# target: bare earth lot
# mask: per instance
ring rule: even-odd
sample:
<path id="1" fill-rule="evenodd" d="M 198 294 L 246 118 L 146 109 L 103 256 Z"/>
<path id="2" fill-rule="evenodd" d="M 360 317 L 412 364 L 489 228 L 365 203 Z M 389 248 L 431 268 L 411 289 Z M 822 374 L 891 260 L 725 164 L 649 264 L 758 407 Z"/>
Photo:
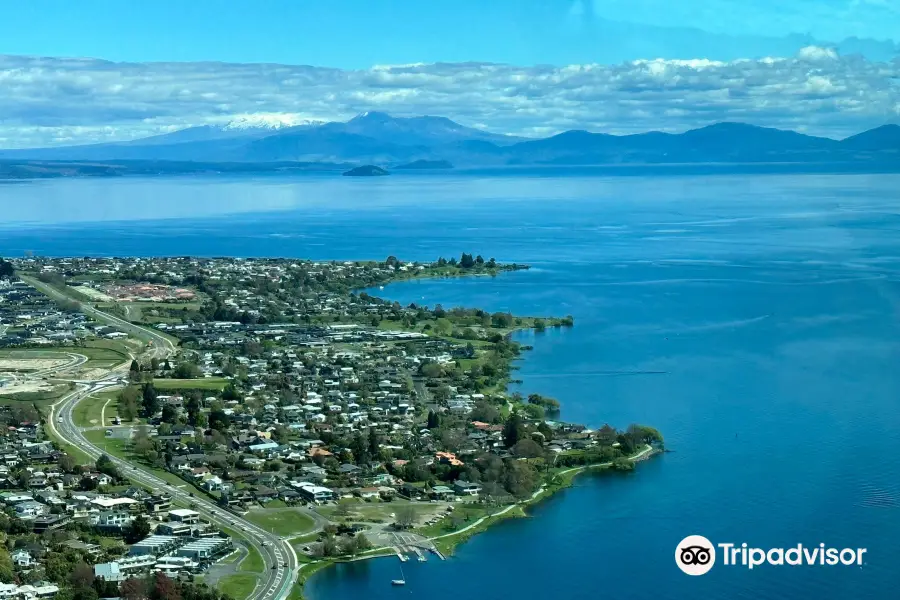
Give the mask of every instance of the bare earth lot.
<path id="1" fill-rule="evenodd" d="M 19 372 L 36 371 L 54 368 L 71 362 L 71 358 L 64 356 L 57 358 L 0 358 L 0 372 L 7 371 Z"/>

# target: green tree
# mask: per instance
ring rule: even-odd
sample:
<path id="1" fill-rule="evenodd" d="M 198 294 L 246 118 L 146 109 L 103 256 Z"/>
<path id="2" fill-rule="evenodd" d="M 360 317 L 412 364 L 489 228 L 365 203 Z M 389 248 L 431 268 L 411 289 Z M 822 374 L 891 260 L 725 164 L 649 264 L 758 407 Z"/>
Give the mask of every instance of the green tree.
<path id="1" fill-rule="evenodd" d="M 80 592 L 84 592 L 88 590 L 93 590 L 94 575 L 93 570 L 90 566 L 83 561 L 79 560 L 74 566 L 69 576 L 69 582 L 76 593 Z"/>
<path id="2" fill-rule="evenodd" d="M 188 423 L 192 426 L 197 426 L 202 404 L 201 403 L 201 395 L 198 390 L 194 390 L 189 396 L 185 405 L 186 410 L 188 417 Z"/>
<path id="3" fill-rule="evenodd" d="M 119 393 L 117 398 L 118 408 L 118 413 L 122 420 L 127 421 L 133 421 L 140 413 L 143 400 L 141 390 L 138 386 L 131 385 L 126 387 Z"/>
<path id="4" fill-rule="evenodd" d="M 187 362 L 182 362 L 177 365 L 172 374 L 174 378 L 183 379 L 195 379 L 201 376 L 200 368 L 195 364 Z"/>
<path id="5" fill-rule="evenodd" d="M 118 469 L 109 456 L 105 454 L 101 454 L 96 461 L 96 465 L 95 466 L 98 472 L 105 474 L 115 479 L 119 479 L 120 475 Z"/>
<path id="6" fill-rule="evenodd" d="M 368 448 L 369 456 L 372 457 L 378 456 L 380 449 L 378 437 L 376 429 L 374 427 L 370 427 L 368 431 Z"/>
<path id="7" fill-rule="evenodd" d="M 517 442 L 525 436 L 525 429 L 521 417 L 514 413 L 512 413 L 507 419 L 504 425 L 503 434 L 504 442 L 507 448 L 512 448 Z"/>
<path id="8" fill-rule="evenodd" d="M 76 468 L 80 468 L 76 460 L 70 455 L 64 452 L 59 455 L 58 464 L 59 468 L 65 473 L 71 474 L 75 472 Z"/>
<path id="9" fill-rule="evenodd" d="M 545 411 L 543 407 L 539 405 L 530 404 L 526 405 L 524 409 L 529 418 L 536 420 L 541 421 L 545 419 Z"/>
<path id="10" fill-rule="evenodd" d="M 228 430 L 230 426 L 230 417 L 221 409 L 213 409 L 209 415 L 209 424 L 210 428 L 223 432 Z"/>
<path id="11" fill-rule="evenodd" d="M 369 453 L 369 449 L 368 445 L 360 432 L 358 432 L 354 437 L 349 446 L 355 461 L 359 465 L 366 464 L 371 460 L 371 456 Z"/>
<path id="12" fill-rule="evenodd" d="M 486 401 L 477 401 L 470 416 L 473 421 L 479 421 L 487 423 L 498 423 L 501 418 L 500 412 L 496 406 Z"/>
<path id="13" fill-rule="evenodd" d="M 151 381 L 150 383 L 144 384 L 142 396 L 142 407 L 144 416 L 149 418 L 154 416 L 159 410 L 159 403 L 156 390 Z"/>
<path id="14" fill-rule="evenodd" d="M 127 544 L 134 544 L 144 539 L 150 534 L 151 526 L 148 520 L 142 515 L 137 515 L 124 530 L 124 539 Z"/>
<path id="15" fill-rule="evenodd" d="M 610 446 L 616 442 L 618 434 L 617 430 L 608 424 L 604 424 L 596 433 L 597 440 L 600 445 Z"/>
<path id="16" fill-rule="evenodd" d="M 132 360 L 129 370 L 129 380 L 133 382 L 138 382 L 141 378 L 141 371 L 140 366 L 136 360 Z"/>
<path id="17" fill-rule="evenodd" d="M 14 275 L 14 269 L 12 264 L 0 257 L 0 280 L 5 279 L 11 279 Z"/>
<path id="18" fill-rule="evenodd" d="M 0 548 L 0 582 L 5 583 L 11 583 L 15 581 L 15 575 L 12 560 L 10 555 L 6 548 Z"/>
<path id="19" fill-rule="evenodd" d="M 228 383 L 224 389 L 221 395 L 223 400 L 235 400 L 239 401 L 242 400 L 242 397 L 238 391 L 233 383 Z"/>
<path id="20" fill-rule="evenodd" d="M 525 458 L 538 458 L 543 456 L 544 452 L 540 445 L 530 439 L 526 438 L 518 441 L 512 448 L 512 452 L 516 457 Z"/>
<path id="21" fill-rule="evenodd" d="M 426 362 L 421 365 L 419 370 L 422 375 L 428 378 L 440 378 L 443 374 L 443 370 L 440 364 L 433 362 Z"/>
<path id="22" fill-rule="evenodd" d="M 178 416 L 178 411 L 174 406 L 170 404 L 165 404 L 162 409 L 161 421 L 165 423 L 176 424 Z"/>
<path id="23" fill-rule="evenodd" d="M 427 418 L 427 429 L 435 429 L 440 427 L 440 418 L 437 412 L 433 410 L 429 410 Z"/>

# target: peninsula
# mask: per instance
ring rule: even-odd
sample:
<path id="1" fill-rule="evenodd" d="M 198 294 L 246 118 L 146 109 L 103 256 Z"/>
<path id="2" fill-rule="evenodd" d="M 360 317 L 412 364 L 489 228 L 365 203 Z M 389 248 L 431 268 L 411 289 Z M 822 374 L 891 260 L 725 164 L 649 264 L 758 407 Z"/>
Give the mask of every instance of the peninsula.
<path id="1" fill-rule="evenodd" d="M 163 563 L 171 573 L 204 574 L 203 593 L 252 600 L 296 598 L 307 576 L 333 562 L 390 554 L 444 557 L 457 544 L 501 519 L 522 515 L 524 507 L 567 485 L 577 473 L 590 468 L 628 469 L 661 449 L 662 437 L 654 428 L 634 424 L 621 431 L 607 425 L 595 430 L 559 419 L 560 403 L 548 397 L 507 393 L 514 362 L 526 349 L 510 337 L 515 330 L 573 327 L 573 317 L 525 316 L 461 307 L 402 305 L 374 295 L 393 282 L 418 278 L 498 275 L 528 267 L 465 253 L 429 263 L 402 260 L 318 262 L 290 259 L 129 258 L 30 258 L 0 263 L 0 395 L 5 423 L 45 450 L 38 459 L 17 464 L 10 475 L 19 496 L 35 488 L 32 464 L 56 463 L 41 473 L 54 494 L 32 497 L 15 526 L 25 531 L 61 522 L 71 542 L 117 544 L 122 552 L 81 558 L 98 573 L 125 572 L 134 579 Z M 83 511 L 72 498 L 86 492 L 102 511 Z M 147 550 L 151 563 L 133 558 Z M 53 513 L 57 497 L 67 509 Z"/>

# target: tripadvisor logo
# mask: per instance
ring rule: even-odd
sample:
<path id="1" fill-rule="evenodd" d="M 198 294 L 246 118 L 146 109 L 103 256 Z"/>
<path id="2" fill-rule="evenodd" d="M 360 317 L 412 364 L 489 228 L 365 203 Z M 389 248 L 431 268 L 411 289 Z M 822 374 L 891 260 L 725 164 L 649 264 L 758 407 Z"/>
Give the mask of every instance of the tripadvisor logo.
<path id="1" fill-rule="evenodd" d="M 787 548 L 776 548 L 766 549 L 751 547 L 746 544 L 724 543 L 714 544 L 704 536 L 690 535 L 680 542 L 676 548 L 675 557 L 676 563 L 683 572 L 693 576 L 704 575 L 716 564 L 717 548 L 723 566 L 743 566 L 750 570 L 763 565 L 784 566 L 816 565 L 820 566 L 851 565 L 863 566 L 863 556 L 868 550 L 864 548 L 839 548 L 826 547 L 824 543 L 809 548 L 801 544 Z"/>
<path id="2" fill-rule="evenodd" d="M 704 575 L 714 566 L 716 559 L 716 555 L 714 545 L 705 537 L 698 535 L 690 535 L 680 542 L 677 546 L 675 556 L 676 562 L 680 569 L 685 573 L 693 576 Z"/>

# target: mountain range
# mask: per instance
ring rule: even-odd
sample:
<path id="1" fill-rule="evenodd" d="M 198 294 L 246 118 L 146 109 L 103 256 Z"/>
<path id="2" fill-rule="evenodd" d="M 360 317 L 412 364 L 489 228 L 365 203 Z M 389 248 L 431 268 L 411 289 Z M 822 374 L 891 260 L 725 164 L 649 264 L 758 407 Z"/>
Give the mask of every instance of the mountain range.
<path id="1" fill-rule="evenodd" d="M 900 125 L 886 125 L 840 140 L 739 123 L 724 122 L 676 134 L 656 132 L 627 135 L 615 135 L 574 130 L 541 139 L 528 139 L 469 128 L 441 116 L 395 117 L 379 112 L 366 112 L 346 122 L 314 122 L 294 123 L 242 121 L 221 126 L 200 126 L 128 142 L 62 147 L 0 151 L 0 161 L 8 165 L 32 162 L 102 163 L 131 161 L 140 162 L 143 169 L 167 171 L 163 163 L 180 162 L 179 173 L 188 168 L 182 163 L 207 165 L 231 162 L 234 170 L 252 170 L 251 164 L 279 165 L 279 169 L 326 163 L 336 165 L 378 164 L 389 168 L 409 163 L 426 164 L 431 162 L 460 167 L 493 167 L 535 165 L 624 165 L 647 164 L 773 163 L 857 163 L 869 161 L 900 166 Z"/>

